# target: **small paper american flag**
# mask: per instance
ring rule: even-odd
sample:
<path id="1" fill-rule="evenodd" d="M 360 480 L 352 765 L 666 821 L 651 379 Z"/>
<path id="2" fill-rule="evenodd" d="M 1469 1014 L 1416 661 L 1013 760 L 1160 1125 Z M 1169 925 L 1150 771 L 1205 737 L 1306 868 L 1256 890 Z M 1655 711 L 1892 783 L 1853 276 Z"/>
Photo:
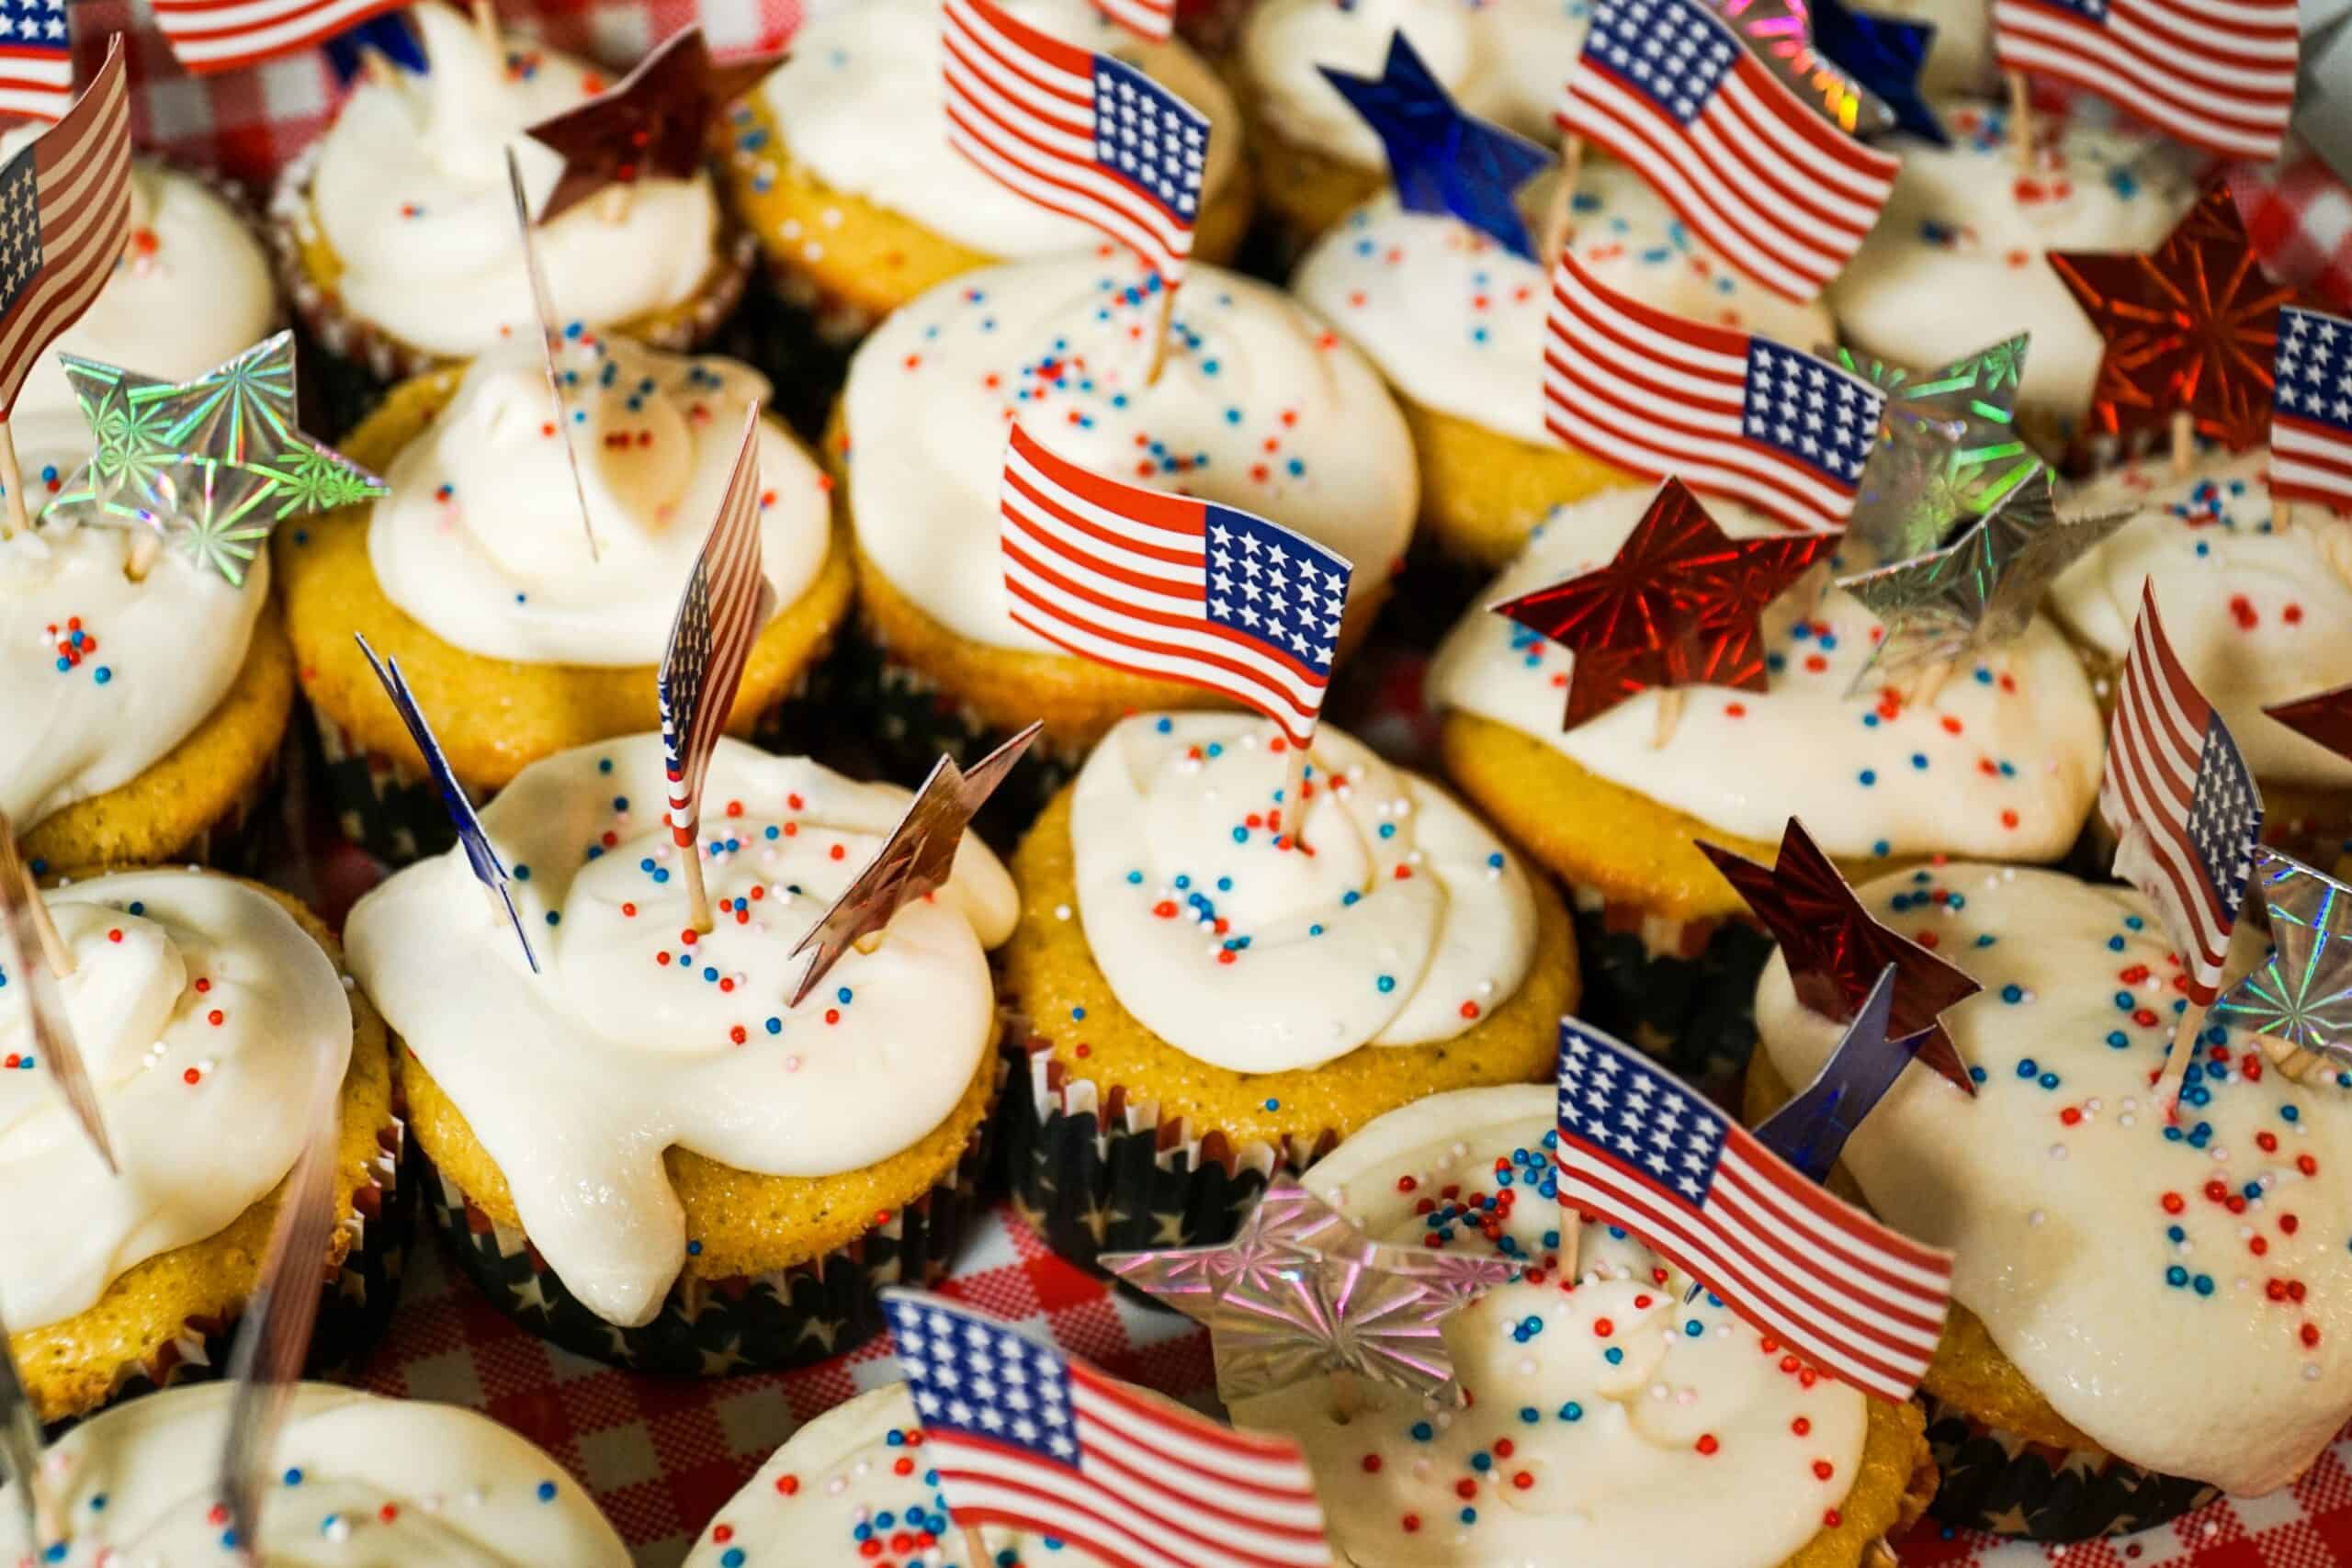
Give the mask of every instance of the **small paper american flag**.
<path id="1" fill-rule="evenodd" d="M 1175 0 L 1093 0 L 1094 6 L 1104 17 L 1139 37 L 1153 42 L 1165 42 L 1172 36 L 1176 7 Z"/>
<path id="2" fill-rule="evenodd" d="M 1269 520 L 1209 502 L 1156 491 L 1102 477 L 1048 452 L 1016 423 L 1007 447 L 1001 503 L 1004 584 L 1012 620 L 1073 654 L 1135 673 L 1179 681 L 1221 693 L 1270 717 L 1293 745 L 1309 745 L 1329 681 L 1353 568 L 1336 553 Z"/>
<path id="3" fill-rule="evenodd" d="M 403 0 L 151 0 L 154 16 L 175 58 L 193 75 L 230 71 L 316 47 L 367 20 L 403 7 Z"/>
<path id="4" fill-rule="evenodd" d="M 1038 1531 L 1122 1568 L 1324 1568 L 1332 1561 L 1311 1476 L 1298 1445 L 1286 1439 L 1245 1433 L 1114 1382 L 1083 1364 L 961 1305 L 921 1292 L 896 1288 L 883 1292 L 898 1352 L 923 1431 L 927 1458 L 957 1527 L 999 1525 Z"/>
<path id="5" fill-rule="evenodd" d="M 122 39 L 114 36 L 102 68 L 64 117 L 0 168 L 0 423 L 8 419 L 25 378 L 42 353 L 91 306 L 124 251 L 130 230 L 130 127 Z"/>
<path id="6" fill-rule="evenodd" d="M 2352 513 L 2352 320 L 2289 305 L 2280 310 L 2275 367 L 2274 409 L 2270 433 L 2269 487 L 2274 500 L 2312 502 Z"/>
<path id="7" fill-rule="evenodd" d="M 72 39 L 65 0 L 0 0 L 0 113 L 52 122 L 62 118 L 73 101 Z"/>
<path id="8" fill-rule="evenodd" d="M 1996 0 L 1994 12 L 1996 53 L 2004 70 L 2038 73 L 2083 86 L 2123 107 L 2177 140 L 2233 158 L 2266 164 L 2278 160 L 2295 101 L 2299 60 L 2298 0 Z"/>
<path id="9" fill-rule="evenodd" d="M 1558 1068 L 1559 1195 L 1562 1203 L 1621 1226 L 1695 1279 L 1744 1318 L 1824 1371 L 1890 1403 L 1907 1400 L 1932 1359 L 1949 1304 L 1952 1256 L 1904 1237 L 1812 1181 L 1643 1055 L 1575 1019 L 1563 1019 Z"/>

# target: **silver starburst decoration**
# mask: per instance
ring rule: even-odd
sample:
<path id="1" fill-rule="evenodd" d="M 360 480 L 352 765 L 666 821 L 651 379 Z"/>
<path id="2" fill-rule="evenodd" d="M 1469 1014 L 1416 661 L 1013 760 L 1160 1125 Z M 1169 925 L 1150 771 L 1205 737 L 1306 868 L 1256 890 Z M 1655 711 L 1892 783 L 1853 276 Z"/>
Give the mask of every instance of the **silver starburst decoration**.
<path id="1" fill-rule="evenodd" d="M 2266 961 L 2222 993 L 2209 1010 L 2209 1022 L 2269 1035 L 2341 1064 L 2352 1065 L 2352 888 L 2290 856 L 2266 848 L 2256 852 L 2255 880 L 2263 889 L 2273 947 Z"/>
<path id="2" fill-rule="evenodd" d="M 1925 374 L 1839 349 L 1824 351 L 1889 394 L 1877 443 L 1867 460 L 1841 551 L 1857 565 L 1883 565 L 1913 558 L 1946 543 L 1955 526 L 1993 511 L 2020 485 L 2033 479 L 2041 460 L 2016 430 L 2014 406 L 2030 340 L 2022 333 Z"/>

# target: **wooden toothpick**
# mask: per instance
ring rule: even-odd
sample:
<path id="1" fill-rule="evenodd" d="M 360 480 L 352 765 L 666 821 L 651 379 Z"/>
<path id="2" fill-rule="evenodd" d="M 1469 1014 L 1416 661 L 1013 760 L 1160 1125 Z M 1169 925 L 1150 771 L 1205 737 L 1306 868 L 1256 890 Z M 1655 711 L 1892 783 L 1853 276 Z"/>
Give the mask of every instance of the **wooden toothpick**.
<path id="1" fill-rule="evenodd" d="M 2170 424 L 2170 455 L 2173 472 L 2176 478 L 2186 479 L 2192 473 L 2194 463 L 2194 417 L 2187 409 L 2174 412 Z"/>
<path id="2" fill-rule="evenodd" d="M 6 523 L 0 525 L 0 537 L 6 537 L 30 528 L 30 521 L 23 492 L 23 483 L 10 424 L 0 420 L 0 486 L 6 486 Z"/>
<path id="3" fill-rule="evenodd" d="M 1555 265 L 1571 232 L 1574 192 L 1579 175 L 1583 149 L 1582 137 L 1570 133 L 1563 139 L 1560 175 L 1545 210 L 1538 261 L 1547 269 Z"/>
<path id="4" fill-rule="evenodd" d="M 470 12 L 474 24 L 485 45 L 495 54 L 503 55 L 504 51 L 503 35 L 492 0 L 471 0 Z"/>
<path id="5" fill-rule="evenodd" d="M 698 933 L 707 934 L 714 929 L 715 921 L 709 902 L 702 865 L 702 855 L 698 841 L 684 846 L 684 874 L 689 900 L 689 919 L 692 928 Z"/>
<path id="6" fill-rule="evenodd" d="M 383 52 L 374 48 L 363 48 L 360 51 L 362 70 L 368 80 L 374 85 L 389 88 L 398 85 L 400 73 L 397 66 Z"/>
<path id="7" fill-rule="evenodd" d="M 1172 321 L 1174 291 L 1163 282 L 1152 355 L 1145 379 L 1146 386 L 1156 386 L 1166 363 Z"/>
<path id="8" fill-rule="evenodd" d="M 961 1528 L 966 1555 L 968 1561 L 968 1568 L 992 1568 L 993 1559 L 989 1553 L 981 1529 L 975 1525 Z"/>
<path id="9" fill-rule="evenodd" d="M 2182 1014 L 2174 1032 L 2169 1053 L 2155 1086 L 2157 1100 L 2171 1112 L 2175 1108 L 2187 1067 L 2192 1059 L 2207 1012 L 2207 1006 L 2191 1001 Z"/>
<path id="10" fill-rule="evenodd" d="M 1687 701 L 1687 692 L 1681 687 L 1669 687 L 1661 691 L 1656 709 L 1656 720 L 1652 740 L 1653 749 L 1662 749 L 1670 740 L 1681 719 Z"/>
<path id="11" fill-rule="evenodd" d="M 2020 174 L 2031 175 L 2036 170 L 2031 103 L 2027 76 L 2020 71 L 2007 72 L 2009 107 L 2009 143 Z"/>

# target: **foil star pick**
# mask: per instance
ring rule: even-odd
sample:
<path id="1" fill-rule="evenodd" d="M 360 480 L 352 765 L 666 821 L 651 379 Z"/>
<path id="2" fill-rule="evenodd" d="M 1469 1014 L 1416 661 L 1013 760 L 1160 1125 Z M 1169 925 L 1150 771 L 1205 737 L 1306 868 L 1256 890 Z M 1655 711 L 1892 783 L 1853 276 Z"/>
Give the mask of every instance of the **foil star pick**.
<path id="1" fill-rule="evenodd" d="M 1861 1009 L 1813 1082 L 1754 1128 L 1756 1137 L 1815 1182 L 1826 1182 L 1851 1132 L 1878 1102 L 1913 1058 L 1909 1040 L 1890 1034 L 1889 1024 L 1897 970 L 1892 964 L 1882 970 Z"/>
<path id="2" fill-rule="evenodd" d="M 2275 284 L 2265 275 L 2227 183 L 2216 182 L 2154 251 L 2144 253 L 2051 252 L 2048 259 L 2105 342 L 2088 418 L 2093 432 L 2120 437 L 2168 428 L 2177 412 L 2189 414 L 2196 433 L 2236 450 L 2265 440 L 2273 402 L 2274 360 L 2279 309 L 2298 297 L 2294 288 Z"/>
<path id="3" fill-rule="evenodd" d="M 2264 961 L 2217 997 L 2207 1016 L 2209 1022 L 2267 1034 L 2342 1065 L 2352 1065 L 2352 887 L 2282 852 L 2260 847 L 2255 851 L 2252 882 L 2262 889 L 2273 949 Z"/>
<path id="4" fill-rule="evenodd" d="M 1822 47 L 1817 12 L 1808 0 L 1720 0 L 1719 11 L 1764 64 L 1801 98 L 1815 107 L 1826 118 L 1853 135 L 1871 135 L 1895 129 L 1899 120 L 1894 107 Z"/>
<path id="5" fill-rule="evenodd" d="M 1834 356 L 1846 367 L 1888 393 L 1876 446 L 1865 464 L 1840 553 L 1851 565 L 1883 565 L 1915 558 L 1946 544 L 1956 523 L 1989 512 L 2040 467 L 2040 459 L 2016 430 L 2014 406 L 2030 340 L 2023 333 L 1925 374 L 1838 349 Z"/>
<path id="6" fill-rule="evenodd" d="M 1841 0 L 1810 0 L 1812 42 L 1818 52 L 1856 84 L 1863 94 L 1883 101 L 1896 127 L 1938 146 L 1949 146 L 1950 139 L 1921 88 L 1920 76 L 1937 31 L 1935 25 L 1874 12 L 1849 9 Z"/>
<path id="7" fill-rule="evenodd" d="M 810 962 L 790 1001 L 797 1007 L 851 946 L 883 931 L 899 908 L 945 885 L 967 825 L 1043 729 L 1035 721 L 966 772 L 946 755 L 941 758 L 879 851 L 793 949 L 791 956 L 810 953 Z"/>
<path id="8" fill-rule="evenodd" d="M 564 169 L 537 220 L 544 225 L 611 186 L 627 186 L 648 175 L 688 180 L 703 167 L 708 129 L 714 118 L 776 66 L 776 58 L 722 63 L 712 60 L 698 23 L 684 28 L 654 51 L 616 87 L 576 107 L 527 128 L 526 134 L 563 157 Z"/>
<path id="9" fill-rule="evenodd" d="M 1837 542 L 1834 535 L 1785 533 L 1736 540 L 1725 536 L 1683 483 L 1669 477 L 1610 564 L 1492 606 L 1494 611 L 1574 652 L 1563 728 L 1573 730 L 1645 689 L 1704 683 L 1760 692 L 1767 684 L 1761 613 Z"/>
<path id="10" fill-rule="evenodd" d="M 1844 1023 L 1858 1016 L 1880 974 L 1891 964 L 1897 972 L 1888 1025 L 1898 1041 L 1918 1036 L 1916 1057 L 1973 1097 L 1976 1087 L 1940 1019 L 1942 1012 L 1982 989 L 1977 980 L 1875 920 L 1797 818 L 1790 818 L 1775 864 L 1768 868 L 1702 840 L 1699 846 L 1781 944 L 1797 998 L 1807 1009 Z"/>
<path id="11" fill-rule="evenodd" d="M 2304 925 L 2329 938 L 2352 937 L 2352 887 L 2289 854 L 2258 845 L 2254 850 L 2250 881 L 2261 894 L 2268 923 L 2274 928 L 2281 921 Z"/>
<path id="12" fill-rule="evenodd" d="M 2352 685 L 2344 685 L 2264 708 L 2266 715 L 2340 757 L 2352 759 Z"/>

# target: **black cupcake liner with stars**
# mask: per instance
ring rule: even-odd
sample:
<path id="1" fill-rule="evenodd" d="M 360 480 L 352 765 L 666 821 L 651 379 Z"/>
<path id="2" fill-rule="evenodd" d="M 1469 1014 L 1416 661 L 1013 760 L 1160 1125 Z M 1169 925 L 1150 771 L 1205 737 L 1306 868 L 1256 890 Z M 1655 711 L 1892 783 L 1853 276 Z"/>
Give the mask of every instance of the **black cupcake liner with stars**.
<path id="1" fill-rule="evenodd" d="M 1978 1421 L 1958 1408 L 1923 1392 L 1928 1438 L 1941 1481 L 1928 1514 L 1945 1526 L 2046 1542 L 2073 1542 L 2145 1530 L 2179 1517 L 2219 1497 L 2220 1489 L 2207 1483 L 2143 1469 L 2099 1450 L 2067 1450 L 2035 1442 Z"/>
<path id="2" fill-rule="evenodd" d="M 1642 919 L 1638 911 L 1607 905 L 1589 889 L 1571 888 L 1583 987 L 1577 1015 L 1663 1062 L 1679 1075 L 1719 1101 L 1733 1103 L 1756 1041 L 1753 1009 L 1757 983 L 1775 944 L 1762 930 L 1737 919 L 1675 924 Z"/>

